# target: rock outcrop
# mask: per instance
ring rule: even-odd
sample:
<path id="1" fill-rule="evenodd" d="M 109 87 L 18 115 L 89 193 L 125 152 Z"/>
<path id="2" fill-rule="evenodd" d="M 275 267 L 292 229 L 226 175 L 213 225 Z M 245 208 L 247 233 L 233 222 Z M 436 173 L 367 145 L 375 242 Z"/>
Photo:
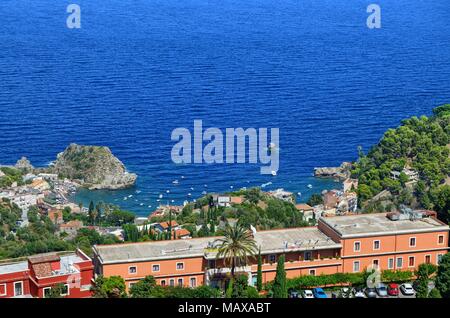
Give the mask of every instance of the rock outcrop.
<path id="1" fill-rule="evenodd" d="M 341 181 L 345 180 L 351 176 L 351 172 L 350 171 L 353 165 L 349 162 L 344 162 L 338 167 L 328 167 L 314 168 L 314 177 L 331 178 L 336 179 Z"/>
<path id="2" fill-rule="evenodd" d="M 63 177 L 80 180 L 83 186 L 92 190 L 97 189 L 120 189 L 129 187 L 134 185 L 137 177 L 136 174 L 127 172 L 125 167 L 121 161 L 113 155 L 108 147 L 96 146 L 86 146 L 74 144 L 70 144 L 62 153 L 58 154 L 57 158 L 50 169 L 53 172 L 58 174 Z"/>
<path id="3" fill-rule="evenodd" d="M 23 158 L 19 159 L 15 165 L 15 168 L 26 172 L 30 172 L 34 170 L 34 168 L 31 164 L 29 160 L 25 157 L 21 157 Z"/>

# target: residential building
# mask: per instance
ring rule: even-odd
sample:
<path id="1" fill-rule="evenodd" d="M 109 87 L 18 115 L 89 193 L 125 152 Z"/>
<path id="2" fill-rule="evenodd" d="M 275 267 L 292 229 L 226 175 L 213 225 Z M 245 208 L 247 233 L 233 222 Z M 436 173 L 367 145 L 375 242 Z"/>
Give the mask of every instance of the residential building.
<path id="1" fill-rule="evenodd" d="M 93 267 L 92 260 L 85 254 L 80 249 L 75 252 L 63 255 L 59 255 L 55 253 L 40 254 L 28 257 L 28 259 L 24 261 L 0 263 L 0 298 L 30 298 L 34 297 L 39 298 L 44 298 L 49 295 L 50 290 L 61 283 L 63 287 L 63 292 L 62 296 L 68 298 L 83 298 L 91 296 L 91 287 L 93 276 Z"/>
<path id="2" fill-rule="evenodd" d="M 309 221 L 314 219 L 315 218 L 314 213 L 314 208 L 305 203 L 295 204 L 296 209 L 303 214 L 303 217 L 305 221 Z"/>

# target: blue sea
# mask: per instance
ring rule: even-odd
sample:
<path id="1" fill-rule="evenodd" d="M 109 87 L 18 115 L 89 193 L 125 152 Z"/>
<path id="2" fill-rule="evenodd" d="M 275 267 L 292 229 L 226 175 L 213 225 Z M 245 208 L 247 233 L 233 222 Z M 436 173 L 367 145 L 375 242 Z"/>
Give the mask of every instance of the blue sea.
<path id="1" fill-rule="evenodd" d="M 382 29 L 368 29 L 366 7 L 375 1 L 309 0 L 111 0 L 105 1 L 1 0 L 0 8 L 0 164 L 13 164 L 22 156 L 27 156 L 35 166 L 46 166 L 70 143 L 106 145 L 139 177 L 135 188 L 118 191 L 83 191 L 75 197 L 86 204 L 89 200 L 110 202 L 141 215 L 147 215 L 159 204 L 158 199 L 162 193 L 164 202 L 182 203 L 186 199 L 199 197 L 203 191 L 218 192 L 270 183 L 265 189 L 283 188 L 300 194 L 298 201 L 305 201 L 311 193 L 340 186 L 330 180 L 319 180 L 312 177 L 313 167 L 338 165 L 343 161 L 356 160 L 358 145 L 366 150 L 380 139 L 385 130 L 400 124 L 401 119 L 414 115 L 430 114 L 433 107 L 450 101 L 450 3 L 446 0 L 421 1 L 377 0 L 382 10 Z M 280 169 L 277 176 L 260 175 L 260 164 L 175 165 L 171 160 L 171 131 L 179 126 L 193 129 L 194 119 L 202 119 L 204 127 L 280 128 Z M 71 2 L 81 6 L 81 29 L 66 28 L 66 8 Z"/>

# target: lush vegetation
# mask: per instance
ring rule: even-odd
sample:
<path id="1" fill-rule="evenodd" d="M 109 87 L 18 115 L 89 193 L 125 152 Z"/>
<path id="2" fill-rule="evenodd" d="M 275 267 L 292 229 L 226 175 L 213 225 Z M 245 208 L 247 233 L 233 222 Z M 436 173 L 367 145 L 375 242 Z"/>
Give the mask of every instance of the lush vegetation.
<path id="1" fill-rule="evenodd" d="M 416 270 L 416 275 L 417 279 L 415 283 L 417 284 L 416 291 L 416 297 L 419 298 L 427 298 L 431 296 L 429 296 L 428 285 L 432 275 L 436 272 L 438 266 L 431 264 L 424 263 L 419 265 L 417 272 Z"/>
<path id="2" fill-rule="evenodd" d="M 0 171 L 2 171 L 4 175 L 3 177 L 0 177 L 0 188 L 6 188 L 12 186 L 13 183 L 17 183 L 19 186 L 24 184 L 23 179 L 23 174 L 21 170 L 9 167 L 2 167 L 1 169 L 0 167 Z"/>
<path id="3" fill-rule="evenodd" d="M 439 264 L 435 281 L 436 285 L 436 289 L 438 290 L 440 295 L 445 298 L 450 298 L 450 253 L 446 253 L 443 257 L 440 263 Z"/>
<path id="4" fill-rule="evenodd" d="M 359 178 L 358 195 L 362 207 L 368 211 L 389 209 L 396 205 L 404 204 L 416 207 L 421 207 L 438 211 L 442 217 L 448 220 L 450 205 L 450 187 L 448 183 L 450 172 L 450 104 L 439 107 L 433 110 L 433 116 L 429 117 L 423 116 L 419 118 L 413 117 L 402 121 L 401 126 L 395 129 L 389 129 L 384 135 L 380 142 L 365 155 L 362 150 L 352 172 L 353 176 Z M 369 200 L 385 189 L 392 195 L 390 206 L 383 205 Z M 409 183 L 409 178 L 403 171 L 404 167 L 419 173 L 419 181 L 415 183 Z M 398 178 L 393 178 L 391 173 L 395 171 L 399 173 Z"/>
<path id="5" fill-rule="evenodd" d="M 287 295 L 287 291 L 286 272 L 284 267 L 285 261 L 285 256 L 283 255 L 279 257 L 276 270 L 276 274 L 275 279 L 272 286 L 273 297 L 276 298 L 287 298 L 288 294 Z"/>

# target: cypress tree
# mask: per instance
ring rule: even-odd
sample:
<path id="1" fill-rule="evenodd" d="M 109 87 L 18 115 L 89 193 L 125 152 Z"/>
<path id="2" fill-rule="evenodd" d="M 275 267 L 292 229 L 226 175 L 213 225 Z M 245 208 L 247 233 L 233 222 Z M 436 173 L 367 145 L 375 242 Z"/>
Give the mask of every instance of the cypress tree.
<path id="1" fill-rule="evenodd" d="M 261 251 L 259 248 L 258 259 L 257 276 L 257 290 L 260 291 L 262 290 L 262 260 Z"/>
<path id="2" fill-rule="evenodd" d="M 278 260 L 275 280 L 273 286 L 273 297 L 276 298 L 287 298 L 286 274 L 284 266 L 285 260 L 285 256 L 281 255 Z"/>

